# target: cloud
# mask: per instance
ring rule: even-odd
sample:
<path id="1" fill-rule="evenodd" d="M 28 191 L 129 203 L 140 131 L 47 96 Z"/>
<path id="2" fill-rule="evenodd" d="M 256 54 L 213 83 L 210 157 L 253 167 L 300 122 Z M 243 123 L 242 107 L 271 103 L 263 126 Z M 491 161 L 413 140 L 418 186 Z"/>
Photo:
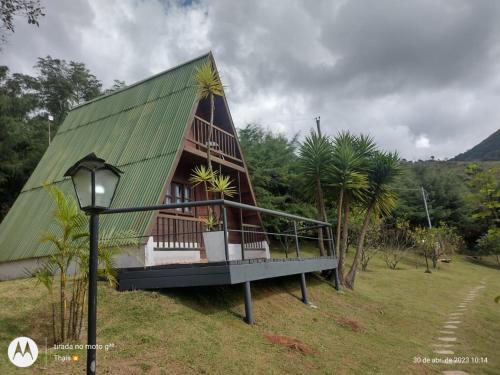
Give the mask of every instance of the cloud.
<path id="1" fill-rule="evenodd" d="M 430 140 L 425 135 L 421 135 L 416 139 L 415 143 L 415 147 L 418 148 L 430 148 Z"/>
<path id="2" fill-rule="evenodd" d="M 314 125 L 314 117 L 321 115 L 323 131 L 332 135 L 342 129 L 372 134 L 383 148 L 397 150 L 406 158 L 451 157 L 471 147 L 499 128 L 500 68 L 500 3 L 492 1 L 436 0 L 324 1 L 307 2 L 295 0 L 257 1 L 253 2 L 226 0 L 182 2 L 166 1 L 144 1 L 54 0 L 45 2 L 47 16 L 42 21 L 39 29 L 19 23 L 8 45 L 4 46 L 2 61 L 15 71 L 31 72 L 37 57 L 49 54 L 60 58 L 83 61 L 107 86 L 116 78 L 131 83 L 212 49 L 227 89 L 227 96 L 237 127 L 254 121 L 277 131 L 305 135 Z"/>

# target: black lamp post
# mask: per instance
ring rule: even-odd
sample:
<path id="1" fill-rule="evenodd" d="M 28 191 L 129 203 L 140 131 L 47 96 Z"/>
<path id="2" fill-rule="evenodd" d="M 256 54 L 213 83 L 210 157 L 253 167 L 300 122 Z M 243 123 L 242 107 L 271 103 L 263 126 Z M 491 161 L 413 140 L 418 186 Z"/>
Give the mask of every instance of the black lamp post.
<path id="1" fill-rule="evenodd" d="M 99 213 L 109 208 L 114 197 L 116 190 L 122 171 L 112 165 L 106 164 L 104 160 L 91 153 L 80 160 L 70 167 L 64 176 L 70 176 L 74 186 L 80 208 L 90 216 L 89 224 L 90 238 L 89 277 L 88 304 L 88 329 L 87 352 L 87 375 L 93 375 L 96 371 L 96 321 L 98 250 L 98 227 Z"/>

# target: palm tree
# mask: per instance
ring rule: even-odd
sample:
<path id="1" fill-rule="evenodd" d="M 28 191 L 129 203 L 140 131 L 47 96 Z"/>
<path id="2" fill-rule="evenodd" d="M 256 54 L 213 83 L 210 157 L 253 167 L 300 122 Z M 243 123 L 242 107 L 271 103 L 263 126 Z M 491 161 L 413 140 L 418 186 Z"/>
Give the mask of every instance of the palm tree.
<path id="1" fill-rule="evenodd" d="M 343 262 L 345 259 L 345 254 L 347 253 L 349 229 L 350 213 L 351 204 L 355 202 L 359 202 L 363 201 L 363 195 L 367 186 L 365 183 L 357 186 L 350 186 L 350 188 L 344 190 L 343 207 L 343 214 L 342 233 L 339 242 L 341 242 L 340 249 L 340 253 L 343 254 Z M 361 134 L 348 141 L 351 147 L 353 147 L 359 161 L 360 162 L 350 166 L 354 172 L 355 168 L 361 174 L 366 175 L 369 168 L 369 161 L 376 149 L 376 144 L 371 136 Z"/>
<path id="2" fill-rule="evenodd" d="M 210 171 L 212 170 L 211 159 L 211 142 L 213 127 L 213 121 L 215 108 L 214 105 L 214 95 L 224 96 L 223 87 L 218 74 L 209 61 L 196 70 L 195 83 L 197 90 L 198 99 L 204 99 L 209 98 L 210 104 L 210 116 L 209 129 L 207 143 L 207 165 Z"/>
<path id="3" fill-rule="evenodd" d="M 365 204 L 366 209 L 362 227 L 359 236 L 357 248 L 352 266 L 344 281 L 346 286 L 353 289 L 357 270 L 360 262 L 363 251 L 365 238 L 369 225 L 371 219 L 374 214 L 385 216 L 390 214 L 395 205 L 396 197 L 391 185 L 401 173 L 401 168 L 399 164 L 399 157 L 397 153 L 389 153 L 376 151 L 371 159 L 368 177 L 369 186 L 366 193 Z"/>
<path id="4" fill-rule="evenodd" d="M 311 132 L 299 149 L 300 164 L 299 164 L 305 178 L 314 182 L 314 194 L 319 220 L 328 221 L 327 217 L 324 196 L 323 185 L 327 178 L 327 170 L 332 161 L 332 145 L 330 141 L 327 137 Z M 323 228 L 318 229 L 320 255 L 324 256 L 326 254 L 324 246 L 323 235 Z"/>
<path id="5" fill-rule="evenodd" d="M 55 252 L 48 257 L 35 275 L 38 281 L 46 287 L 52 300 L 54 286 L 57 274 L 59 281 L 59 335 L 57 335 L 55 322 L 56 318 L 55 307 L 56 303 L 52 301 L 53 333 L 54 341 L 64 341 L 68 338 L 77 340 L 81 331 L 88 279 L 89 246 L 90 236 L 88 230 L 88 218 L 79 208 L 75 200 L 65 194 L 59 189 L 52 185 L 46 185 L 45 188 L 51 196 L 55 203 L 53 216 L 59 230 L 42 233 L 40 241 L 44 243 L 49 243 L 55 248 Z M 120 246 L 130 246 L 138 244 L 137 235 L 132 231 L 102 230 L 100 236 L 98 247 L 99 273 L 112 284 L 116 282 L 113 256 L 120 251 Z"/>
<path id="6" fill-rule="evenodd" d="M 356 137 L 348 132 L 341 132 L 335 138 L 333 142 L 333 159 L 328 171 L 329 179 L 329 184 L 338 191 L 337 214 L 336 243 L 336 252 L 339 261 L 338 266 L 338 272 L 341 283 L 343 283 L 343 273 L 345 262 L 345 255 L 347 244 L 347 232 L 344 236 L 346 245 L 341 247 L 341 234 L 342 224 L 344 220 L 343 211 L 348 221 L 350 206 L 350 196 L 359 196 L 368 185 L 366 173 L 362 170 L 366 162 L 364 153 L 359 152 L 357 142 L 361 142 Z M 347 225 L 344 225 L 345 231 L 347 231 Z"/>

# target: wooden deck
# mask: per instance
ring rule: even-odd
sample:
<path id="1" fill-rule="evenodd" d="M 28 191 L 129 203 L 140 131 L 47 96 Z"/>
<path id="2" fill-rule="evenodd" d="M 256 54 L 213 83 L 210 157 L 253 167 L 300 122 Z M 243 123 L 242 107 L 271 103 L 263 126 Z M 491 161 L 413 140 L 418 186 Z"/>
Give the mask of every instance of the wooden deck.
<path id="1" fill-rule="evenodd" d="M 120 269 L 118 274 L 119 290 L 150 289 L 202 286 L 237 284 L 258 280 L 298 274 L 303 274 L 337 268 L 337 260 L 329 255 L 324 257 L 306 258 L 271 259 L 257 259 L 223 262 L 178 264 Z"/>

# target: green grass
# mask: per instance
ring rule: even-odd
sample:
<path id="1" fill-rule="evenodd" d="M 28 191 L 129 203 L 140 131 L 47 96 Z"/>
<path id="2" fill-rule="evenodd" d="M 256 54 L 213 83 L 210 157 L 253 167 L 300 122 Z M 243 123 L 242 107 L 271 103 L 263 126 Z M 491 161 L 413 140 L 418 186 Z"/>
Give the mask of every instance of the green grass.
<path id="1" fill-rule="evenodd" d="M 475 374 L 500 374 L 500 306 L 492 301 L 500 292 L 500 270 L 471 263 L 456 255 L 451 264 L 440 264 L 440 270 L 426 275 L 422 264 L 416 269 L 415 260 L 407 259 L 396 271 L 388 270 L 382 260 L 377 258 L 370 264 L 369 271 L 359 273 L 355 292 L 336 292 L 331 285 L 312 275 L 308 276 L 309 296 L 318 309 L 301 304 L 298 276 L 253 283 L 255 326 L 251 327 L 242 322 L 243 306 L 242 286 L 184 289 L 156 292 L 144 291 L 118 292 L 100 282 L 98 301 L 98 343 L 116 345 L 108 351 L 97 351 L 98 369 L 101 374 L 408 374 L 432 374 L 449 369 L 457 369 Z M 84 373 L 85 351 L 50 350 L 47 358 L 44 353 L 46 336 L 50 326 L 46 291 L 32 280 L 0 282 L 0 374 L 61 374 Z M 451 366 L 413 363 L 414 356 L 434 358 L 431 345 L 437 342 L 438 331 L 470 289 L 479 285 L 483 279 L 487 285 L 468 309 L 457 332 L 458 342 L 454 349 L 457 356 L 488 357 L 488 364 Z M 32 337 L 39 344 L 41 353 L 37 362 L 31 369 L 15 369 L 8 360 L 6 353 L 10 340 L 21 335 Z M 313 351 L 309 354 L 270 343 L 265 334 L 285 335 L 298 340 Z M 79 362 L 61 363 L 53 360 L 53 354 L 80 354 L 82 358 Z"/>

